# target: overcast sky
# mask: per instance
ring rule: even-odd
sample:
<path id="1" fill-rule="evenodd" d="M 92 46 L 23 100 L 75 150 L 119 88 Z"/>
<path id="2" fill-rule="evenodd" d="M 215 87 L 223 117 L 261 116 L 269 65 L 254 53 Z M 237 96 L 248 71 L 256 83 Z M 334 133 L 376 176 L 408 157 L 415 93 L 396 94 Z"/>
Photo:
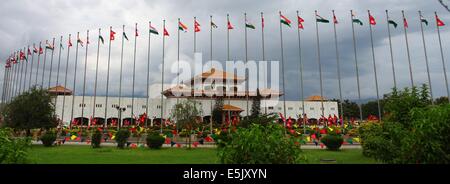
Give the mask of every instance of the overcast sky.
<path id="1" fill-rule="evenodd" d="M 134 36 L 134 24 L 138 23 L 140 35 L 137 42 L 136 73 L 136 94 L 142 96 L 146 93 L 146 80 L 148 37 L 148 20 L 160 31 L 160 36 L 152 36 L 151 51 L 151 84 L 161 83 L 162 20 L 165 19 L 170 36 L 166 40 L 166 57 L 167 67 L 177 60 L 177 17 L 189 27 L 188 33 L 181 33 L 180 44 L 181 59 L 192 62 L 193 58 L 193 17 L 196 16 L 201 26 L 201 31 L 197 35 L 197 50 L 203 53 L 204 61 L 209 59 L 209 16 L 213 15 L 213 20 L 219 27 L 214 30 L 213 41 L 214 60 L 226 61 L 226 14 L 230 13 L 230 19 L 235 28 L 230 33 L 230 49 L 231 59 L 244 60 L 244 12 L 247 13 L 248 20 L 256 26 L 256 30 L 248 30 L 248 60 L 262 60 L 260 11 L 265 13 L 265 48 L 267 60 L 280 60 L 280 39 L 278 10 L 293 21 L 293 28 L 283 27 L 286 88 L 287 99 L 294 100 L 301 99 L 299 89 L 299 60 L 296 23 L 296 10 L 300 10 L 300 16 L 305 20 L 304 25 L 305 29 L 301 31 L 302 43 L 302 59 L 304 63 L 305 96 L 320 94 L 314 9 L 323 17 L 332 20 L 331 10 L 335 10 L 339 23 L 337 27 L 339 57 L 341 64 L 343 95 L 345 99 L 357 99 L 356 76 L 350 18 L 350 8 L 356 12 L 356 16 L 364 22 L 364 26 L 355 26 L 358 62 L 360 67 L 361 94 L 363 99 L 376 97 L 367 10 L 370 9 L 378 24 L 373 29 L 376 64 L 378 75 L 380 95 L 389 91 L 393 84 L 385 10 L 389 9 L 391 18 L 400 25 L 395 29 L 391 28 L 392 40 L 398 87 L 406 87 L 410 85 L 407 55 L 401 15 L 403 9 L 409 22 L 408 35 L 414 79 L 416 84 L 427 83 L 427 76 L 419 21 L 418 10 L 422 10 L 424 17 L 431 23 L 424 28 L 431 73 L 433 92 L 435 97 L 446 95 L 445 86 L 434 14 L 435 10 L 447 25 L 440 28 L 446 64 L 448 70 L 450 59 L 450 13 L 443 8 L 437 0 L 398 0 L 394 1 L 380 0 L 317 0 L 313 1 L 297 0 L 273 1 L 274 0 L 228 1 L 203 0 L 191 1 L 154 0 L 150 1 L 131 0 L 123 1 L 99 0 L 80 0 L 76 1 L 62 0 L 3 0 L 0 15 L 0 58 L 4 62 L 11 53 L 21 48 L 56 38 L 56 46 L 59 46 L 59 39 L 62 35 L 65 48 L 62 52 L 59 84 L 64 85 L 64 73 L 67 56 L 67 37 L 71 33 L 73 46 L 70 51 L 67 88 L 73 89 L 73 80 L 75 57 L 75 36 L 79 31 L 82 39 L 86 41 L 86 30 L 90 30 L 90 42 L 88 54 L 86 93 L 93 94 L 94 86 L 98 28 L 102 29 L 105 44 L 100 47 L 98 87 L 98 94 L 105 95 L 108 49 L 108 30 L 111 25 L 116 33 L 116 41 L 112 41 L 110 92 L 117 95 L 119 87 L 119 79 L 121 39 L 121 27 L 125 24 L 125 30 L 130 40 L 125 42 L 124 53 L 123 93 L 127 96 L 131 96 Z M 336 58 L 333 31 L 333 24 L 319 24 L 321 58 L 324 82 L 324 96 L 328 98 L 338 98 Z M 78 55 L 77 94 L 82 94 L 85 48 L 80 47 Z M 52 87 L 56 84 L 56 75 L 59 47 L 55 48 L 53 63 Z M 166 82 L 172 81 L 175 75 L 166 67 Z M 47 51 L 46 76 L 50 70 L 50 51 Z M 3 84 L 3 69 L 0 80 Z M 43 84 L 48 84 L 48 75 Z"/>

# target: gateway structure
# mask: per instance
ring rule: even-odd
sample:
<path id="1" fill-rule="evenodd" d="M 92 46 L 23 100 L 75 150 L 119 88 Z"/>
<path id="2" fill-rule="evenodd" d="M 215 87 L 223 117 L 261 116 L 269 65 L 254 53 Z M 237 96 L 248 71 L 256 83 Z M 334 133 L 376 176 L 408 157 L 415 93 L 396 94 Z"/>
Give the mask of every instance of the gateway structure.
<path id="1" fill-rule="evenodd" d="M 241 90 L 239 86 L 245 81 L 245 78 L 212 68 L 208 71 L 194 77 L 190 80 L 177 85 L 163 84 L 163 94 L 160 93 L 161 85 L 155 85 L 149 86 L 150 95 L 148 98 L 138 97 L 134 97 L 134 105 L 131 97 L 121 97 L 121 108 L 126 111 L 119 112 L 119 97 L 108 97 L 108 106 L 106 106 L 106 96 L 96 96 L 96 104 L 94 104 L 94 96 L 85 96 L 82 104 L 82 96 L 72 95 L 72 91 L 61 86 L 57 86 L 49 89 L 49 92 L 55 96 L 54 100 L 56 109 L 56 114 L 61 121 L 66 125 L 70 123 L 72 119 L 87 124 L 91 122 L 90 120 L 95 119 L 97 123 L 104 123 L 106 118 L 108 124 L 121 118 L 123 120 L 130 120 L 137 117 L 142 114 L 146 113 L 149 120 L 149 124 L 158 123 L 170 117 L 171 111 L 174 105 L 178 102 L 183 100 L 190 99 L 197 101 L 201 105 L 202 111 L 202 117 L 204 121 L 209 121 L 211 116 L 212 111 L 218 98 L 223 98 L 224 102 L 223 108 L 226 118 L 236 116 L 243 117 L 248 115 L 252 105 L 252 98 L 258 95 L 261 97 L 261 111 L 264 113 L 284 113 L 284 105 L 282 100 L 278 100 L 275 104 L 268 102 L 273 102 L 273 98 L 277 99 L 284 93 L 270 89 L 261 89 L 250 91 Z M 324 115 L 338 115 L 338 106 L 337 102 L 327 100 L 319 96 L 311 96 L 304 100 L 304 111 L 308 118 L 313 119 L 319 119 L 322 114 L 322 102 L 324 109 Z M 302 106 L 302 101 L 286 101 L 286 118 L 290 117 L 296 119 L 300 118 L 303 112 Z M 74 106 L 72 114 L 72 100 L 74 97 Z M 132 106 L 135 114 L 130 114 Z M 161 106 L 161 95 L 163 96 L 163 103 Z M 161 117 L 161 107 L 163 111 L 163 117 Z M 94 107 L 96 113 L 93 115 Z M 194 81 L 202 81 L 197 83 Z"/>

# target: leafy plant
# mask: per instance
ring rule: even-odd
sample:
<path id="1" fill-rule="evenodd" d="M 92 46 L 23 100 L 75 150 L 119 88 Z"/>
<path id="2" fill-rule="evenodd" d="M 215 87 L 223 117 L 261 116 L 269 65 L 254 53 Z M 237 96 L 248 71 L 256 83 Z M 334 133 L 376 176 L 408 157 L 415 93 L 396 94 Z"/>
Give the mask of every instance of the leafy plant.
<path id="1" fill-rule="evenodd" d="M 332 132 L 330 133 L 329 133 L 322 138 L 321 141 L 327 148 L 329 150 L 335 151 L 339 150 L 339 149 L 343 143 L 344 140 L 343 139 L 342 135 L 337 134 L 337 133 Z"/>
<path id="2" fill-rule="evenodd" d="M 117 143 L 118 148 L 122 149 L 124 148 L 126 143 L 127 143 L 128 139 L 129 138 L 131 134 L 129 130 L 125 128 L 124 129 L 120 129 L 117 133 L 116 132 L 115 139 Z"/>
<path id="3" fill-rule="evenodd" d="M 146 139 L 147 145 L 149 148 L 153 149 L 157 149 L 161 148 L 165 140 L 162 136 L 158 134 L 152 133 L 153 134 L 149 134 Z"/>
<path id="4" fill-rule="evenodd" d="M 42 135 L 40 139 L 41 139 L 42 142 L 45 147 L 49 147 L 53 146 L 53 145 L 56 140 L 56 133 L 52 131 L 48 131 L 43 135 Z"/>
<path id="5" fill-rule="evenodd" d="M 91 140 L 91 144 L 93 148 L 100 148 L 101 141 L 102 137 L 102 133 L 101 131 L 97 129 L 98 130 L 95 130 L 92 136 Z"/>
<path id="6" fill-rule="evenodd" d="M 232 164 L 286 164 L 297 163 L 302 159 L 300 145 L 295 138 L 286 136 L 284 127 L 278 124 L 272 124 L 265 126 L 254 124 L 247 128 L 238 128 L 236 132 L 231 133 L 231 139 L 225 142 L 223 147 L 219 147 L 218 154 L 221 163 Z"/>
<path id="7" fill-rule="evenodd" d="M 28 158 L 28 149 L 30 148 L 31 144 L 31 139 L 30 137 L 20 138 L 12 137 L 11 135 L 11 131 L 12 130 L 4 128 L 0 129 L 0 164 L 9 164 L 22 163 L 26 163 L 29 161 Z"/>
<path id="8" fill-rule="evenodd" d="M 200 116 L 202 111 L 201 111 L 199 103 L 195 101 L 191 100 L 187 100 L 176 104 L 173 109 L 172 112 L 171 117 L 177 121 L 178 128 L 179 127 L 185 129 L 188 133 L 187 141 L 190 149 L 191 146 L 191 140 L 190 136 L 195 128 L 199 127 L 200 125 L 198 117 Z"/>

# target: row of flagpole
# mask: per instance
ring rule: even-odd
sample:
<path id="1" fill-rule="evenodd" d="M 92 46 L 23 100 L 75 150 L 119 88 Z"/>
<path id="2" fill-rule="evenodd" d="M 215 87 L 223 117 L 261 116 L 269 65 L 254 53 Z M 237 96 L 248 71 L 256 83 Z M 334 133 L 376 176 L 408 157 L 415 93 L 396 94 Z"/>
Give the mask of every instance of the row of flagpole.
<path id="1" fill-rule="evenodd" d="M 48 87 L 51 87 L 51 82 L 55 44 L 55 38 L 53 38 L 52 44 L 46 41 L 45 51 L 42 51 L 41 41 L 38 50 L 33 43 L 33 52 L 28 48 L 28 53 L 26 48 L 16 52 L 8 59 L 5 68 L 2 97 L 2 102 L 8 102 L 15 96 L 25 91 L 26 80 L 28 71 L 28 57 L 31 54 L 31 61 L 30 72 L 28 82 L 28 88 L 31 88 L 34 56 L 37 52 L 38 56 L 34 85 L 38 85 L 40 55 L 44 53 L 42 72 L 42 78 L 40 87 L 44 88 L 44 81 L 46 64 L 47 50 L 51 50 L 50 67 L 50 72 L 48 82 Z M 358 92 L 358 103 L 360 119 L 362 119 L 361 97 L 355 29 L 354 24 L 363 25 L 362 21 L 357 18 L 351 9 L 352 31 L 357 84 Z M 329 21 L 321 16 L 315 10 L 316 22 L 317 56 L 319 68 L 319 73 L 321 101 L 321 107 L 322 117 L 324 114 L 322 72 L 318 23 L 329 23 Z M 291 21 L 280 12 L 280 40 L 282 72 L 283 104 L 283 111 L 286 115 L 285 84 L 283 38 L 283 23 L 290 27 Z M 376 25 L 375 19 L 368 10 L 373 65 L 378 107 L 378 117 L 381 119 L 382 114 L 380 104 L 373 38 L 372 26 Z M 304 20 L 300 17 L 297 10 L 298 27 L 297 30 L 298 36 L 300 71 L 300 83 L 302 103 L 302 114 L 305 115 L 304 110 L 303 77 L 303 68 L 300 31 L 303 27 Z M 339 98 L 342 102 L 342 95 L 339 58 L 338 45 L 336 29 L 337 19 L 333 9 L 333 27 L 334 32 L 339 92 Z M 427 21 L 419 11 L 421 31 L 430 91 L 430 96 L 433 97 L 426 45 L 423 30 L 423 24 L 429 25 Z M 440 34 L 440 27 L 445 25 L 438 17 L 435 11 L 436 24 L 441 54 L 441 58 L 448 97 L 450 93 L 449 90 Z M 392 47 L 390 28 L 390 24 L 397 28 L 397 24 L 390 17 L 386 9 L 389 42 L 393 76 L 394 87 L 397 87 Z M 107 121 L 107 113 L 109 90 L 109 78 L 111 47 L 111 42 L 114 38 L 115 33 L 110 26 L 110 34 L 108 54 L 108 68 L 106 89 L 105 122 Z M 407 33 L 408 23 L 402 10 L 404 32 L 408 61 L 411 86 L 414 85 Z M 99 54 L 100 42 L 104 43 L 100 28 L 99 30 L 96 71 L 94 89 L 94 106 L 92 115 L 95 119 Z M 131 116 L 134 117 L 135 79 L 136 55 L 136 49 L 138 32 L 136 23 L 133 64 L 133 88 L 132 97 Z M 84 65 L 83 88 L 81 117 L 84 117 L 84 100 L 86 89 L 86 78 L 87 60 L 89 40 L 89 30 L 88 30 Z M 125 25 L 123 28 L 121 54 L 120 62 L 119 103 L 121 107 L 122 89 L 122 75 L 123 59 L 124 39 L 128 39 L 125 33 Z M 84 46 L 78 32 L 77 37 L 74 72 L 73 89 L 73 96 L 76 92 L 76 80 L 78 56 L 78 45 Z M 169 35 L 165 27 L 165 19 L 163 25 L 164 32 L 163 37 L 163 47 L 161 79 L 161 93 L 163 92 L 164 72 L 164 59 L 165 37 Z M 179 85 L 179 70 L 180 30 L 185 30 L 188 28 L 178 18 L 178 51 L 177 60 L 178 64 L 177 79 Z M 244 13 L 245 25 L 245 60 L 246 64 L 248 60 L 247 49 L 247 28 L 256 29 L 247 19 L 247 15 Z M 158 34 L 156 30 L 149 21 L 150 30 L 148 41 L 148 52 L 147 85 L 149 84 L 150 46 L 150 36 L 152 32 Z M 227 60 L 230 60 L 229 43 L 229 31 L 233 28 L 227 13 Z M 210 24 L 210 57 L 211 61 L 213 57 L 213 50 L 212 29 L 218 27 L 213 23 L 211 15 Z M 64 86 L 67 86 L 67 79 L 70 49 L 72 45 L 69 34 L 69 39 L 64 82 Z M 61 52 L 63 48 L 62 39 L 61 35 L 58 57 L 58 66 L 56 83 L 59 83 Z M 194 16 L 194 54 L 196 51 L 196 32 L 200 31 L 200 25 Z M 262 37 L 262 46 L 263 60 L 265 59 L 264 48 L 264 20 L 263 13 L 261 13 Z M 161 94 L 161 123 L 164 115 L 163 96 Z M 72 97 L 71 120 L 73 120 L 74 108 L 74 97 Z M 23 72 L 24 66 L 22 61 L 18 67 L 16 62 L 26 59 L 25 72 Z M 249 93 L 246 94 L 247 106 L 247 116 L 249 112 Z M 147 107 L 146 114 L 148 114 L 149 102 L 149 92 L 147 87 Z M 64 117 L 65 95 L 63 101 L 62 120 Z M 341 116 L 344 112 L 341 102 L 340 111 Z M 246 83 L 246 91 L 248 91 L 248 83 Z M 119 119 L 120 126 L 122 119 Z M 246 81 L 248 76 L 246 71 Z"/>

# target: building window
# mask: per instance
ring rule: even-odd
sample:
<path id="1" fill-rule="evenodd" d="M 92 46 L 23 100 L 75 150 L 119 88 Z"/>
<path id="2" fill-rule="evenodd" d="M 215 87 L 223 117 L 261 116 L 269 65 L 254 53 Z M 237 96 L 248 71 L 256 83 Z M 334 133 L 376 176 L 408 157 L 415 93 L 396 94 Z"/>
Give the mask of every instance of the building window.
<path id="1" fill-rule="evenodd" d="M 267 108 L 270 110 L 273 110 L 274 108 L 275 107 L 271 106 Z"/>
<path id="2" fill-rule="evenodd" d="M 145 109 L 148 107 L 146 105 L 142 105 L 142 108 Z"/>
<path id="3" fill-rule="evenodd" d="M 112 108 L 117 108 L 119 106 L 116 104 L 112 104 Z"/>
<path id="4" fill-rule="evenodd" d="M 97 104 L 95 105 L 97 108 L 101 108 L 102 106 L 102 104 Z"/>
<path id="5" fill-rule="evenodd" d="M 282 108 L 280 107 L 278 107 L 278 110 L 282 110 Z"/>
<path id="6" fill-rule="evenodd" d="M 330 109 L 334 111 L 336 109 L 333 107 Z"/>
<path id="7" fill-rule="evenodd" d="M 161 109 L 161 106 L 159 105 L 157 105 L 157 109 Z"/>
<path id="8" fill-rule="evenodd" d="M 293 107 L 288 107 L 288 110 L 293 110 Z"/>
<path id="9" fill-rule="evenodd" d="M 314 110 L 314 108 L 312 107 L 310 107 L 310 110 Z"/>
<path id="10" fill-rule="evenodd" d="M 86 104 L 79 104 L 79 107 L 86 107 Z"/>
<path id="11" fill-rule="evenodd" d="M 127 108 L 132 108 L 132 105 L 127 105 Z"/>

